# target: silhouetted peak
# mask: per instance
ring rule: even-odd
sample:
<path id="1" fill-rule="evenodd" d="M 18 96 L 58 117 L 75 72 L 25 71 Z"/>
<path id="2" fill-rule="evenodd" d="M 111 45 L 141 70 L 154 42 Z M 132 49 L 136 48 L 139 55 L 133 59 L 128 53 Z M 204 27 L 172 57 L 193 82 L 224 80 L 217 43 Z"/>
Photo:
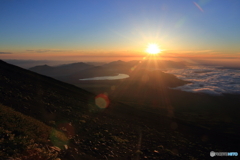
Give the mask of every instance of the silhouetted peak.
<path id="1" fill-rule="evenodd" d="M 41 65 L 29 68 L 31 69 L 29 70 L 36 69 L 45 69 L 52 68 L 52 67 L 45 64 L 46 65 Z"/>
<path id="2" fill-rule="evenodd" d="M 114 61 L 106 64 L 104 66 L 117 65 L 121 65 L 126 63 L 126 62 L 119 60 L 118 61 Z"/>

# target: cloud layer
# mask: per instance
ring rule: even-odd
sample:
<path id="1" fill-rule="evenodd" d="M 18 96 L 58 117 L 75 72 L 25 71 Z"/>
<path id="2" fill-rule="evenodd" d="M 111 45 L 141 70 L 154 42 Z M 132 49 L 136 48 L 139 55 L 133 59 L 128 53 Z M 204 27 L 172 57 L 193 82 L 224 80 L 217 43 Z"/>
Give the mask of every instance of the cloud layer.
<path id="1" fill-rule="evenodd" d="M 213 67 L 201 66 L 192 66 L 191 68 L 185 69 L 179 69 L 169 70 L 165 72 L 173 74 L 175 75 L 180 79 L 192 82 L 192 83 L 182 86 L 176 88 L 174 89 L 179 89 L 184 91 L 202 93 L 210 94 L 215 95 L 220 95 L 224 93 L 239 94 L 240 94 L 240 70 L 234 69 L 218 69 Z"/>

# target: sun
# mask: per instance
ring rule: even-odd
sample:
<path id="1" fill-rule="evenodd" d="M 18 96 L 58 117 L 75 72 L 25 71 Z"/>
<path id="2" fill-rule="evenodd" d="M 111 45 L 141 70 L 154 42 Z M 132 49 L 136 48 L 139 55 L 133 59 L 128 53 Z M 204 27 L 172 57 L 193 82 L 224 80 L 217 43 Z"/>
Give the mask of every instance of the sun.
<path id="1" fill-rule="evenodd" d="M 161 52 L 162 51 L 157 44 L 149 44 L 146 50 L 147 53 L 153 55 L 155 55 Z"/>

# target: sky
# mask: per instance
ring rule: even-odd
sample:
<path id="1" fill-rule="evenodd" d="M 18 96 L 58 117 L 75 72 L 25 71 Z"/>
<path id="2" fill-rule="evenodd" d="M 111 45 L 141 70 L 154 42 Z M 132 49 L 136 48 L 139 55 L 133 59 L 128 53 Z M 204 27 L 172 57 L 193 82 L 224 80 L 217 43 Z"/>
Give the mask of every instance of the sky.
<path id="1" fill-rule="evenodd" d="M 239 61 L 240 53 L 240 0 L 198 0 L 194 1 L 188 0 L 70 0 L 0 0 L 0 59 L 22 59 L 45 60 L 76 60 L 93 59 L 97 60 L 109 58 L 116 59 L 135 57 L 142 57 L 146 56 L 146 48 L 149 43 L 157 43 L 163 51 L 158 55 L 163 58 L 214 59 L 226 59 L 235 61 Z"/>

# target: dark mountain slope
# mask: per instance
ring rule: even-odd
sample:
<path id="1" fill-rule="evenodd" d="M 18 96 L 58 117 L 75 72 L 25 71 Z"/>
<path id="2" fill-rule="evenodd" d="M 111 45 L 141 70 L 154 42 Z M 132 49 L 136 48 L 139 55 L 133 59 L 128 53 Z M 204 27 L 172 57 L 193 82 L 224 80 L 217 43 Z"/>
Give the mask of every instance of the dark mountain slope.
<path id="1" fill-rule="evenodd" d="M 137 69 L 129 73 L 130 77 L 130 78 L 126 80 L 131 81 L 133 81 L 141 83 L 145 83 L 145 85 L 156 85 L 160 87 L 175 87 L 183 85 L 189 83 L 189 82 L 178 79 L 177 77 L 171 74 L 165 73 L 161 71 L 157 70 L 151 70 L 141 69 Z"/>
<path id="2" fill-rule="evenodd" d="M 163 110 L 152 110 L 153 103 L 144 108 L 137 98 L 132 100 L 137 104 L 131 104 L 122 99 L 121 103 L 111 100 L 108 108 L 97 109 L 95 105 L 95 95 L 71 85 L 10 65 L 4 62 L 0 61 L 0 84 L 1 96 L 0 103 L 5 104 L 0 106 L 1 113 L 0 120 L 5 124 L 0 126 L 1 137 L 0 146 L 4 146 L 5 150 L 1 150 L 0 155 L 9 156 L 3 159 L 25 157 L 21 159 L 53 159 L 58 157 L 64 160 L 89 159 L 185 159 L 208 159 L 210 150 L 219 151 L 238 151 L 238 140 L 231 141 L 217 133 L 211 134 L 211 131 L 200 128 L 193 125 L 187 125 L 176 119 L 168 117 Z M 125 86 L 130 88 L 122 94 L 129 95 L 128 91 L 135 88 L 133 86 L 122 83 L 117 90 L 121 90 L 120 86 Z M 62 132 L 68 140 L 59 140 Z M 43 133 L 44 135 L 40 142 L 36 137 L 39 132 L 39 138 Z M 56 151 L 54 146 L 62 147 L 60 151 Z M 177 97 L 184 92 L 176 93 L 172 96 Z M 154 92 L 150 91 L 148 96 L 152 96 Z M 169 101 L 165 94 L 164 101 Z M 100 103 L 105 104 L 102 98 Z M 188 100 L 186 96 L 183 101 Z M 163 90 L 168 89 L 165 86 Z M 8 108 L 14 108 L 16 111 Z M 30 138 L 23 138 L 26 136 Z M 31 116 L 29 117 L 23 114 Z"/>
<path id="3" fill-rule="evenodd" d="M 79 72 L 79 71 L 94 67 L 95 66 L 91 65 L 81 62 L 77 63 L 68 64 L 64 65 L 56 66 L 53 67 L 45 65 L 37 66 L 30 68 L 29 70 L 36 72 L 40 74 L 52 77 L 56 77 L 70 75 L 74 73 Z"/>
<path id="4" fill-rule="evenodd" d="M 72 85 L 55 80 L 55 79 L 40 75 L 30 71 L 6 63 L 0 60 L 0 70 L 1 75 L 0 82 L 1 86 L 0 101 L 3 104 L 11 107 L 25 114 L 32 116 L 45 122 L 52 120 L 54 114 L 57 113 L 60 118 L 62 114 L 66 114 L 71 111 L 73 106 L 80 111 L 88 111 L 88 105 L 94 103 L 94 95 L 84 90 L 77 88 Z"/>
<path id="5" fill-rule="evenodd" d="M 72 85 L 65 83 L 56 80 L 6 63 L 0 60 L 0 119 L 1 123 L 0 130 L 1 136 L 0 147 L 1 145 L 0 158 L 6 159 L 13 157 L 21 158 L 25 160 L 38 159 L 44 160 L 47 159 L 54 159 L 58 156 L 64 159 L 71 159 L 70 153 L 72 153 L 71 147 L 73 143 L 69 141 L 75 133 L 73 128 L 77 123 L 79 127 L 81 125 L 79 121 L 87 121 L 86 117 L 99 110 L 95 105 L 95 95 L 82 89 L 76 87 Z M 68 150 L 64 150 L 64 145 L 68 146 Z M 79 154 L 74 157 L 81 157 Z M 81 129 L 76 129 L 79 133 Z"/>

